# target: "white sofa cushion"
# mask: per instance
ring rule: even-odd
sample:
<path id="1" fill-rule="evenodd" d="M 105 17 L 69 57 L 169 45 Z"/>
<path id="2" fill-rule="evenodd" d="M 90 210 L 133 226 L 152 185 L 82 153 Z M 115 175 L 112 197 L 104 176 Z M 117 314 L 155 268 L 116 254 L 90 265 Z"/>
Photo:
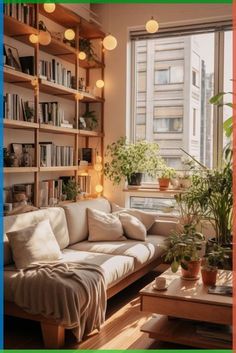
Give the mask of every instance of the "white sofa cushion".
<path id="1" fill-rule="evenodd" d="M 70 244 L 74 244 L 75 243 L 80 242 L 88 238 L 87 210 L 87 208 L 91 208 L 102 211 L 107 213 L 111 213 L 111 207 L 109 201 L 103 198 L 100 198 L 92 200 L 86 200 L 68 204 L 63 206 L 66 215 L 69 232 Z"/>
<path id="2" fill-rule="evenodd" d="M 118 217 L 101 211 L 88 208 L 87 210 L 88 218 L 88 222 L 89 234 L 88 241 L 94 242 L 95 241 L 121 241 L 127 239 L 123 235 L 123 228 L 121 222 Z"/>
<path id="3" fill-rule="evenodd" d="M 49 218 L 34 225 L 21 229 L 12 232 L 8 232 L 7 235 L 12 251 L 14 261 L 17 268 L 20 269 L 25 268 L 29 266 L 33 263 L 43 261 L 52 261 L 57 260 L 61 257 L 61 252 L 59 246 L 53 233 L 52 229 L 50 225 Z"/>
<path id="4" fill-rule="evenodd" d="M 120 213 L 119 216 L 119 218 L 123 228 L 125 236 L 130 239 L 136 240 L 145 241 L 147 233 L 146 229 L 144 225 L 138 218 L 126 213 Z"/>
<path id="5" fill-rule="evenodd" d="M 100 266 L 104 271 L 107 289 L 111 287 L 134 271 L 134 258 L 127 256 L 115 256 L 106 254 L 98 253 L 94 254 L 90 252 L 85 252 L 66 249 L 62 251 L 62 255 L 61 262 L 80 262 L 90 264 L 92 263 Z M 8 301 L 14 301 L 14 297 L 12 289 L 16 272 L 16 268 L 12 265 L 5 267 L 4 276 L 4 299 Z"/>
<path id="6" fill-rule="evenodd" d="M 101 253 L 113 255 L 120 255 L 129 256 L 134 259 L 135 269 L 136 270 L 145 264 L 157 258 L 163 254 L 165 250 L 164 249 L 165 242 L 166 237 L 162 236 L 154 235 L 148 235 L 145 242 L 141 242 L 132 240 L 129 240 L 117 242 L 94 242 L 84 241 L 73 245 L 68 248 L 70 249 L 89 252 L 94 253 Z"/>
<path id="7" fill-rule="evenodd" d="M 66 219 L 63 208 L 53 207 L 45 209 L 11 216 L 4 217 L 4 265 L 11 264 L 13 260 L 12 259 L 11 251 L 8 240 L 6 236 L 6 233 L 22 229 L 32 225 L 38 223 L 43 220 L 49 219 L 52 230 L 58 243 L 61 250 L 67 247 L 69 243 L 69 237 Z"/>

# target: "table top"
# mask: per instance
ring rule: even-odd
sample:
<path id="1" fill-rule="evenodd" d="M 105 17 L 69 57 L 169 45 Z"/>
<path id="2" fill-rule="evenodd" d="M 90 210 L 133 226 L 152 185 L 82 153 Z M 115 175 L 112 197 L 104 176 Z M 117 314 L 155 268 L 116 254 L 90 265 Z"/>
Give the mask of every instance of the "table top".
<path id="1" fill-rule="evenodd" d="M 212 294 L 208 294 L 208 287 L 202 284 L 201 275 L 200 275 L 198 280 L 192 281 L 181 278 L 181 269 L 177 273 L 173 273 L 170 268 L 159 277 L 165 277 L 168 286 L 167 290 L 163 291 L 158 291 L 153 288 L 154 281 L 149 284 L 140 291 L 140 295 L 159 297 L 169 299 L 206 303 L 210 304 L 226 306 L 232 306 L 232 297 L 220 295 Z M 217 281 L 216 285 L 223 285 L 232 286 L 233 275 L 231 271 L 220 270 L 218 274 Z"/>

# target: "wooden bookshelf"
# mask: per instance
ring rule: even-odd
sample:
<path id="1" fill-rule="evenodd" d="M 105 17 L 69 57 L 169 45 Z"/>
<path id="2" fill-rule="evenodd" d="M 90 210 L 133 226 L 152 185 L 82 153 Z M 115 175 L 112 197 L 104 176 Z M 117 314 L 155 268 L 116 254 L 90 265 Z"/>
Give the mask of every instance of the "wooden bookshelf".
<path id="1" fill-rule="evenodd" d="M 4 167 L 4 172 L 5 174 L 22 173 L 31 173 L 38 172 L 38 167 Z"/>
<path id="2" fill-rule="evenodd" d="M 39 206 L 39 183 L 41 173 L 48 173 L 52 172 L 72 175 L 77 179 L 80 173 L 84 170 L 92 170 L 94 166 L 78 166 L 78 155 L 81 144 L 89 148 L 89 138 L 101 138 L 101 149 L 100 154 L 103 158 L 103 148 L 104 90 L 101 88 L 101 97 L 96 97 L 87 93 L 79 91 L 78 79 L 80 72 L 80 68 L 85 69 L 86 86 L 90 86 L 90 69 L 95 69 L 100 70 L 100 77 L 104 80 L 104 54 L 101 47 L 101 61 L 78 60 L 79 46 L 79 38 L 94 39 L 103 39 L 105 35 L 97 25 L 83 19 L 77 14 L 60 4 L 56 4 L 56 11 L 50 14 L 44 11 L 42 4 L 35 4 L 37 23 L 41 14 L 52 21 L 66 28 L 74 28 L 76 35 L 75 41 L 76 45 L 75 48 L 53 37 L 51 43 L 46 46 L 29 43 L 29 35 L 38 33 L 37 29 L 17 20 L 17 19 L 4 15 L 4 34 L 28 45 L 32 47 L 34 51 L 34 58 L 35 76 L 28 75 L 22 72 L 13 69 L 9 67 L 4 67 L 4 81 L 19 86 L 30 89 L 34 92 L 34 103 L 35 113 L 34 122 L 30 122 L 10 119 L 4 119 L 4 128 L 18 130 L 33 131 L 33 139 L 32 143 L 35 147 L 35 154 L 36 166 L 32 167 L 4 168 L 4 174 L 33 173 L 34 183 L 35 206 Z M 74 153 L 74 166 L 40 167 L 40 146 L 39 142 L 44 138 L 42 134 L 53 134 L 69 135 L 73 139 Z M 40 93 L 45 93 L 52 96 L 51 101 L 55 101 L 55 97 L 60 97 L 74 103 L 75 117 L 75 121 L 74 128 L 66 128 L 43 123 L 40 122 L 39 111 L 39 97 Z M 73 89 L 47 80 L 39 76 L 39 59 L 43 58 L 43 52 L 65 61 L 65 68 L 67 63 L 73 64 L 75 68 L 76 85 Z M 99 107 L 101 119 L 101 132 L 83 130 L 79 130 L 80 104 L 102 103 Z M 79 92 L 85 97 L 81 100 L 77 100 L 76 95 Z"/>
<path id="3" fill-rule="evenodd" d="M 29 130 L 34 130 L 39 128 L 39 124 L 37 123 L 23 121 L 7 119 L 4 119 L 3 124 L 4 122 L 4 128 L 18 129 Z"/>

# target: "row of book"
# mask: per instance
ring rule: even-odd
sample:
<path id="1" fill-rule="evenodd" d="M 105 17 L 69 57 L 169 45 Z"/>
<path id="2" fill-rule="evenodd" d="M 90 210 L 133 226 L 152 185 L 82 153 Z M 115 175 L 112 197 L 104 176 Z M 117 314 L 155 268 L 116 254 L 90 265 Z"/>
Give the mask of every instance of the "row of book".
<path id="1" fill-rule="evenodd" d="M 63 192 L 62 190 L 63 186 L 63 181 L 64 180 L 61 179 L 57 180 L 46 180 L 39 183 L 39 206 L 42 207 L 54 206 L 56 205 L 58 201 L 62 200 L 62 196 Z"/>
<path id="2" fill-rule="evenodd" d="M 58 126 L 62 127 L 73 128 L 73 124 L 71 124 L 66 120 L 65 119 L 65 112 L 62 108 L 59 102 L 41 102 L 40 105 L 39 112 L 39 116 L 40 122 L 46 124 L 50 124 L 54 126 Z"/>
<path id="3" fill-rule="evenodd" d="M 4 5 L 4 14 L 6 15 L 14 18 L 21 22 L 33 27 L 36 27 L 36 9 L 34 5 L 35 4 L 26 4 L 22 3 L 16 4 L 11 3 L 7 3 L 5 4 Z"/>
<path id="4" fill-rule="evenodd" d="M 39 72 L 40 78 L 65 86 L 69 88 L 72 88 L 73 80 L 71 71 L 66 69 L 61 63 L 54 59 L 50 60 L 52 61 L 40 60 L 39 65 Z"/>
<path id="5" fill-rule="evenodd" d="M 30 121 L 34 119 L 34 111 L 33 102 L 25 101 L 23 101 L 22 96 L 21 98 L 18 94 L 6 93 L 3 98 L 3 118 L 14 120 Z"/>
<path id="6" fill-rule="evenodd" d="M 71 146 L 58 146 L 51 142 L 40 142 L 40 166 L 43 167 L 65 166 L 73 166 L 74 160 L 74 154 L 73 147 Z"/>

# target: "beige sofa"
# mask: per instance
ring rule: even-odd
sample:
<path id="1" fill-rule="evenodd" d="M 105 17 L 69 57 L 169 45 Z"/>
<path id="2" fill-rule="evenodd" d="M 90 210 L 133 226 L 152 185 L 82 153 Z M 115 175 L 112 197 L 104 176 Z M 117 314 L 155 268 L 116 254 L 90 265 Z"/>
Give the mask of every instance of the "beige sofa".
<path id="1" fill-rule="evenodd" d="M 162 262 L 163 246 L 164 240 L 176 226 L 176 222 L 157 220 L 149 231 L 146 241 L 142 242 L 131 240 L 112 242 L 88 242 L 87 208 L 92 208 L 103 211 L 107 213 L 111 213 L 111 205 L 106 199 L 102 198 L 89 200 L 68 204 L 61 208 L 49 208 L 19 215 L 5 217 L 4 221 L 5 233 L 24 228 L 47 218 L 49 219 L 52 229 L 62 252 L 63 257 L 62 261 L 72 261 L 98 265 L 104 270 L 107 292 L 107 297 L 109 298 L 148 272 Z M 36 320 L 41 322 L 41 326 L 45 345 L 48 348 L 56 348 L 64 345 L 64 332 L 65 328 L 58 322 L 49 320 L 42 316 L 29 314 L 25 312 L 13 303 L 13 299 L 12 284 L 14 280 L 15 269 L 11 254 L 11 250 L 6 235 L 4 237 L 4 265 L 8 267 L 4 274 L 5 314 Z"/>

